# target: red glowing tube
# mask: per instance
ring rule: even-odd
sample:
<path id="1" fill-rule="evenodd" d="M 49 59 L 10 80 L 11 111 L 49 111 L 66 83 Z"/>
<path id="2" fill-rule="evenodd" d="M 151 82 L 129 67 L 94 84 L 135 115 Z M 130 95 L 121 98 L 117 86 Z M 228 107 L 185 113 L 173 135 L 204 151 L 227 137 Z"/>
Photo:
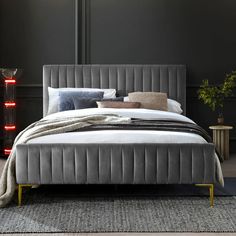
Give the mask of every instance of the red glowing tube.
<path id="1" fill-rule="evenodd" d="M 5 125 L 4 128 L 7 132 L 8 131 L 15 130 L 16 128 L 16 126 L 14 125 Z"/>
<path id="2" fill-rule="evenodd" d="M 16 103 L 14 102 L 4 102 L 5 107 L 7 108 L 11 107 L 15 107 L 16 105 Z"/>
<path id="3" fill-rule="evenodd" d="M 4 82 L 8 84 L 16 84 L 16 80 L 14 79 L 5 79 Z"/>
<path id="4" fill-rule="evenodd" d="M 12 149 L 8 148 L 5 148 L 4 151 L 4 155 L 9 155 L 10 154 Z"/>

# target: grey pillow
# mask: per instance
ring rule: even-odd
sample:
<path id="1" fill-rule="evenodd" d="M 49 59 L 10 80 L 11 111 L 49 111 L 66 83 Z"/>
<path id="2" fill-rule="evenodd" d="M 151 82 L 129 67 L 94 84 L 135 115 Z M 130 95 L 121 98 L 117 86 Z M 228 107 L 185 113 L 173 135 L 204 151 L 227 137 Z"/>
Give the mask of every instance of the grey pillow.
<path id="1" fill-rule="evenodd" d="M 90 104 L 84 104 L 82 103 L 86 101 L 84 100 L 95 99 L 94 102 L 96 106 L 96 100 L 98 100 L 102 99 L 103 97 L 104 92 L 91 92 L 79 91 L 75 92 L 61 91 L 59 93 L 59 105 L 58 110 L 61 111 L 71 110 L 78 109 L 88 108 L 89 105 L 91 105 L 91 101 Z"/>

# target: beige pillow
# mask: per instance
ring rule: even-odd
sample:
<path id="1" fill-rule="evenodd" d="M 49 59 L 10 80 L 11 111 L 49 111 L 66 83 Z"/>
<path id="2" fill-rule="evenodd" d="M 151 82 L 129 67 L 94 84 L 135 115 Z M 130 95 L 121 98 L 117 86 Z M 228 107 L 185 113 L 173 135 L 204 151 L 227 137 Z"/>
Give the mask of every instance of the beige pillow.
<path id="1" fill-rule="evenodd" d="M 140 107 L 140 103 L 138 102 L 126 102 L 110 101 L 97 101 L 98 108 L 138 108 Z"/>
<path id="2" fill-rule="evenodd" d="M 128 94 L 129 100 L 129 101 L 134 102 L 140 102 L 141 104 L 140 108 L 152 109 L 156 110 L 160 110 L 167 111 L 167 95 L 166 93 L 154 92 L 134 92 Z"/>

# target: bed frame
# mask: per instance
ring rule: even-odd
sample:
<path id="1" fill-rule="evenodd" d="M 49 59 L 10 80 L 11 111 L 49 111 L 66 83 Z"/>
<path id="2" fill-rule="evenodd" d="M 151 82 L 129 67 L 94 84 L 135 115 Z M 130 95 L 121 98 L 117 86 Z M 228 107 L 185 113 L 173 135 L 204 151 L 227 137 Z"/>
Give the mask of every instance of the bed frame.
<path id="1" fill-rule="evenodd" d="M 214 186 L 216 179 L 214 148 L 214 144 L 134 144 L 53 144 L 21 144 L 17 146 L 16 153 L 16 180 L 18 184 L 18 195 L 19 205 L 21 205 L 22 193 L 22 188 L 28 186 L 46 184 L 194 184 L 197 186 L 208 187 L 210 191 L 210 205 L 213 206 Z M 43 115 L 47 115 L 48 103 L 48 86 L 56 88 L 65 87 L 116 88 L 119 95 L 123 96 L 132 91 L 155 91 L 166 92 L 169 98 L 175 99 L 181 103 L 184 113 L 186 112 L 186 67 L 183 65 L 47 65 L 43 67 Z"/>

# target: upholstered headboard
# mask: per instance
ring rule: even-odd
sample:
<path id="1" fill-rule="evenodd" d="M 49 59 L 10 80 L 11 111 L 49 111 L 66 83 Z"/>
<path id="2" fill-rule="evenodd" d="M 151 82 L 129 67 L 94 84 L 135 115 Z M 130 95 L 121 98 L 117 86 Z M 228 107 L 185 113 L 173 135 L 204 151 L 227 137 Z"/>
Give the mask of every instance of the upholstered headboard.
<path id="1" fill-rule="evenodd" d="M 123 96 L 132 91 L 155 91 L 166 92 L 169 98 L 175 99 L 182 104 L 182 108 L 185 115 L 186 109 L 186 67 L 183 65 L 45 65 L 43 68 L 43 115 L 47 115 L 49 97 L 48 96 L 48 87 L 60 88 L 65 87 L 71 87 L 75 88 L 79 87 L 96 88 L 116 88 L 118 95 Z"/>

